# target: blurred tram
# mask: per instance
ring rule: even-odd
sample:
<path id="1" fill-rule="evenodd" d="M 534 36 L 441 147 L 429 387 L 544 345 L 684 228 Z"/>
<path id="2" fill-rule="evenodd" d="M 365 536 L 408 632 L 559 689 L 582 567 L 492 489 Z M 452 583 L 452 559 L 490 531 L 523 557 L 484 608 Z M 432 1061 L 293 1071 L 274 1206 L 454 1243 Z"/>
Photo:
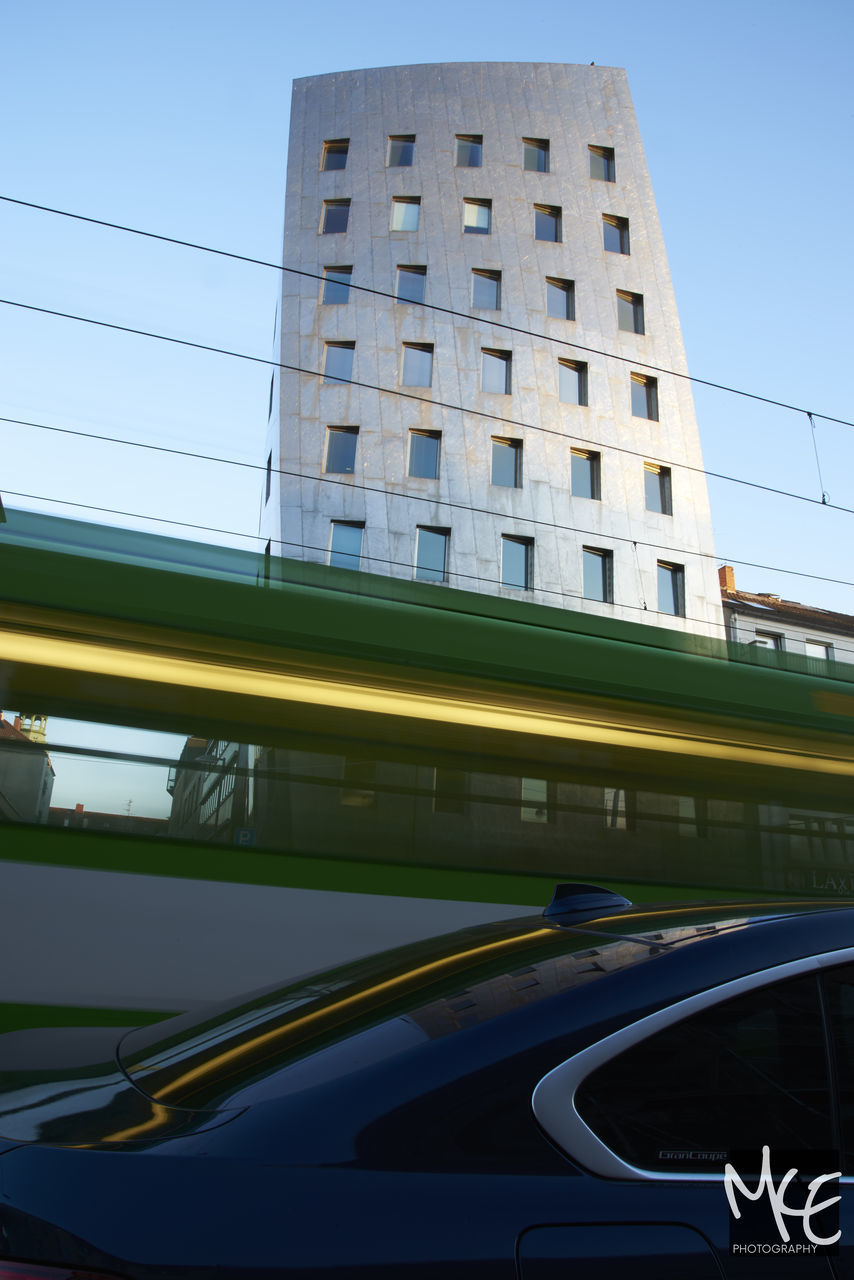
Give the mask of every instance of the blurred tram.
<path id="1" fill-rule="evenodd" d="M 548 902 L 554 880 L 591 880 L 616 887 L 637 900 L 781 893 L 851 895 L 854 870 L 854 665 L 823 662 L 648 625 L 331 567 L 10 510 L 0 532 L 0 704 L 105 725 L 120 726 L 178 733 L 183 746 L 161 765 L 170 818 L 159 837 L 21 822 L 2 808 L 3 770 L 21 757 L 20 745 L 0 740 L 0 833 L 5 868 L 62 868 L 102 876 L 99 902 L 110 903 L 106 877 L 120 878 L 115 907 L 134 934 L 134 906 L 155 916 L 186 881 L 198 886 L 182 941 L 189 954 L 194 933 L 212 929 L 202 904 L 221 900 L 223 945 L 239 933 L 243 955 L 259 920 L 243 903 L 250 888 L 280 896 L 282 969 L 305 970 L 430 933 Z M 148 1003 L 181 1008 L 197 999 L 191 982 L 169 1005 L 153 977 Z M 90 750 L 94 788 L 99 763 L 121 752 Z M 247 985 L 235 960 L 235 991 Z"/>

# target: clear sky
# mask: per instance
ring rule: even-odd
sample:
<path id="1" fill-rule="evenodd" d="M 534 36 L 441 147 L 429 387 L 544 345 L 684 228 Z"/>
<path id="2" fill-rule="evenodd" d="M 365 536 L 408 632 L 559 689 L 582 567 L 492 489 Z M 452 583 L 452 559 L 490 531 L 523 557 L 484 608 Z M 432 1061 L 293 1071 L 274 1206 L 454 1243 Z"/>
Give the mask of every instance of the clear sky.
<path id="1" fill-rule="evenodd" d="M 273 261 L 280 260 L 290 84 L 294 77 L 367 66 L 436 61 L 562 61 L 626 67 L 664 231 L 691 371 L 695 375 L 835 417 L 854 420 L 848 329 L 851 307 L 852 101 L 850 69 L 854 11 L 848 0 L 721 0 L 714 6 L 655 0 L 577 4 L 567 0 L 473 6 L 434 0 L 425 12 L 383 0 L 315 6 L 281 0 L 32 0 L 2 4 L 0 193 Z M 192 450 L 261 466 L 270 371 L 263 366 L 0 305 L 0 416 Z M 279 273 L 0 203 L 1 297 L 269 358 Z M 188 461 L 0 421 L 0 491 L 9 503 L 170 532 L 144 515 L 252 535 L 257 532 L 262 478 L 253 468 Z M 736 585 L 854 614 L 854 588 L 782 573 L 794 570 L 854 582 L 850 551 L 854 516 L 713 480 L 710 487 L 720 559 L 772 566 L 768 570 L 736 564 Z M 804 416 L 718 392 L 695 392 L 707 468 L 816 498 L 822 496 L 809 426 Z M 823 484 L 831 503 L 854 508 L 854 430 L 815 420 Z M 57 762 L 56 804 L 74 804 L 79 782 Z M 122 808 L 133 795 L 123 779 L 97 803 Z M 58 502 L 108 507 L 132 517 L 107 516 Z M 135 800 L 133 812 L 154 812 L 153 804 Z M 158 778 L 161 812 L 169 805 Z"/>

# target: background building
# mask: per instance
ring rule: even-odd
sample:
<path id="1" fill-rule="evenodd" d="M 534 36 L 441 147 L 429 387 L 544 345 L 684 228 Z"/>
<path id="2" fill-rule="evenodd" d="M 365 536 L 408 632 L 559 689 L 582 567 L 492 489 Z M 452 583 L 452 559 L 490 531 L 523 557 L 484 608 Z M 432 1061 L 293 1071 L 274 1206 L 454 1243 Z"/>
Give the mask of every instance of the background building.
<path id="1" fill-rule="evenodd" d="M 48 752 L 45 748 L 47 716 L 15 715 L 13 723 L 6 720 L 0 710 L 0 821 L 39 823 L 47 823 L 55 775 Z"/>
<path id="2" fill-rule="evenodd" d="M 271 387 L 263 529 L 274 553 L 610 614 L 721 635 L 721 614 L 707 493 L 689 382 L 659 370 L 687 372 L 673 292 L 651 186 L 624 71 L 590 66 L 489 63 L 384 68 L 306 78 L 294 84 L 287 182 L 284 256 L 283 299 L 277 334 L 283 366 Z"/>

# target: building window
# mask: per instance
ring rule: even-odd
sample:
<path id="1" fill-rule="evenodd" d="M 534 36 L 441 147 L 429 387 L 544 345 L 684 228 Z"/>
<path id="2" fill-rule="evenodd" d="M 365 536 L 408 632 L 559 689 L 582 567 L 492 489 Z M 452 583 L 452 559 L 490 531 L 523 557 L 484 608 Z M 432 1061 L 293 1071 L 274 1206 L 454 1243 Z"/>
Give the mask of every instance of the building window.
<path id="1" fill-rule="evenodd" d="M 833 650 L 832 645 L 807 639 L 805 641 L 805 652 L 808 659 L 824 662 L 832 661 L 833 655 Z"/>
<path id="2" fill-rule="evenodd" d="M 362 541 L 364 525 L 360 523 L 333 521 L 331 527 L 329 553 L 329 566 L 355 570 L 360 568 Z"/>
<path id="3" fill-rule="evenodd" d="M 376 793 L 373 787 L 376 782 L 376 761 L 345 756 L 344 763 L 342 785 L 339 794 L 340 805 L 357 808 L 373 808 L 376 804 Z"/>
<path id="4" fill-rule="evenodd" d="M 392 199 L 390 229 L 394 231 L 417 231 L 419 224 L 421 197 L 396 197 Z"/>
<path id="5" fill-rule="evenodd" d="M 549 172 L 550 166 L 550 152 L 549 141 L 544 139 L 523 138 L 523 166 L 526 171 L 545 173 Z"/>
<path id="6" fill-rule="evenodd" d="M 562 212 L 560 207 L 555 206 L 535 205 L 535 240 L 551 242 L 560 242 L 562 238 L 561 223 Z"/>
<path id="7" fill-rule="evenodd" d="M 563 403 L 581 406 L 586 406 L 588 402 L 588 394 L 587 379 L 588 367 L 586 363 L 568 360 L 558 360 L 559 384 L 559 400 Z"/>
<path id="8" fill-rule="evenodd" d="M 583 547 L 583 598 L 609 603 L 613 603 L 613 553 L 607 550 Z"/>
<path id="9" fill-rule="evenodd" d="M 270 385 L 268 411 L 268 421 L 270 420 L 272 413 L 274 393 L 275 373 L 271 376 Z"/>
<path id="10" fill-rule="evenodd" d="M 422 581 L 447 582 L 447 569 L 448 551 L 450 530 L 417 527 L 415 578 Z"/>
<path id="11" fill-rule="evenodd" d="M 408 475 L 415 478 L 434 479 L 438 478 L 441 436 L 440 432 L 431 432 L 411 429 L 409 433 L 409 448 Z"/>
<path id="12" fill-rule="evenodd" d="M 492 200 L 463 199 L 463 232 L 471 234 L 491 234 L 491 228 Z"/>
<path id="13" fill-rule="evenodd" d="M 784 638 L 782 634 L 756 631 L 754 640 L 752 642 L 755 646 L 779 652 L 784 651 Z"/>
<path id="14" fill-rule="evenodd" d="M 432 382 L 433 344 L 403 344 L 403 359 L 401 385 L 415 387 L 430 387 Z"/>
<path id="15" fill-rule="evenodd" d="M 665 515 L 672 515 L 671 477 L 671 469 L 652 463 L 644 463 L 645 499 L 646 510 Z"/>
<path id="16" fill-rule="evenodd" d="M 684 566 L 658 561 L 657 566 L 658 592 L 658 608 L 660 612 L 682 617 L 685 615 Z"/>
<path id="17" fill-rule="evenodd" d="M 501 271 L 472 270 L 472 309 L 498 310 L 501 306 Z"/>
<path id="18" fill-rule="evenodd" d="M 482 167 L 482 149 L 483 139 L 482 135 L 456 135 L 456 158 L 455 163 L 457 167 Z"/>
<path id="19" fill-rule="evenodd" d="M 397 270 L 397 286 L 396 299 L 400 302 L 409 302 L 420 303 L 424 301 L 426 281 L 426 266 L 399 266 Z"/>
<path id="20" fill-rule="evenodd" d="M 615 182 L 615 153 L 613 148 L 588 145 L 589 154 L 590 178 L 611 182 Z"/>
<path id="21" fill-rule="evenodd" d="M 512 381 L 511 375 L 512 361 L 512 356 L 510 352 L 490 349 L 482 349 L 482 391 L 503 394 L 510 394 Z"/>
<path id="22" fill-rule="evenodd" d="M 645 334 L 643 295 L 617 290 L 618 329 L 641 335 Z"/>
<path id="23" fill-rule="evenodd" d="M 601 499 L 601 485 L 600 481 L 601 467 L 601 461 L 599 452 L 576 449 L 571 449 L 571 492 L 574 497 L 581 497 L 597 500 Z"/>
<path id="24" fill-rule="evenodd" d="M 344 266 L 340 267 L 323 267 L 323 282 L 321 302 L 326 305 L 347 304 L 349 300 L 350 284 L 352 272 L 352 266 Z"/>
<path id="25" fill-rule="evenodd" d="M 324 469 L 325 473 L 344 474 L 353 474 L 355 467 L 355 458 L 359 427 L 327 427 L 327 442 Z"/>
<path id="26" fill-rule="evenodd" d="M 438 813 L 463 814 L 467 811 L 468 775 L 463 771 L 436 767 L 433 771 L 433 811 Z"/>
<path id="27" fill-rule="evenodd" d="M 631 408 L 633 416 L 657 421 L 659 417 L 657 387 L 657 379 L 643 375 L 631 373 Z"/>
<path id="28" fill-rule="evenodd" d="M 496 437 L 492 437 L 491 484 L 506 487 L 520 488 L 522 484 L 522 441 Z"/>
<path id="29" fill-rule="evenodd" d="M 552 318 L 564 320 L 575 320 L 575 303 L 574 282 L 569 280 L 546 277 L 546 288 L 547 315 Z"/>
<path id="30" fill-rule="evenodd" d="M 521 786 L 521 798 L 520 819 L 524 822 L 546 823 L 550 820 L 549 799 L 549 785 L 546 779 L 524 778 L 520 778 Z"/>
<path id="31" fill-rule="evenodd" d="M 346 168 L 349 146 L 349 139 L 325 140 L 323 147 L 321 169 L 325 171 L 334 170 L 341 170 Z"/>
<path id="32" fill-rule="evenodd" d="M 414 153 L 415 135 L 393 135 L 388 138 L 387 161 L 387 167 L 409 167 L 413 165 Z"/>
<path id="33" fill-rule="evenodd" d="M 272 478 L 272 449 L 268 455 L 266 466 L 265 481 L 265 504 L 268 502 L 271 494 Z"/>
<path id="34" fill-rule="evenodd" d="M 325 353 L 323 377 L 323 382 L 327 384 L 349 382 L 352 377 L 355 345 L 354 341 L 343 343 L 326 343 L 324 349 Z"/>
<path id="35" fill-rule="evenodd" d="M 626 255 L 630 255 L 629 222 L 627 218 L 609 215 L 603 215 L 603 238 L 605 251 Z"/>
<path id="36" fill-rule="evenodd" d="M 522 590 L 531 589 L 532 582 L 533 543 L 531 539 L 502 535 L 501 544 L 501 586 Z"/>
<path id="37" fill-rule="evenodd" d="M 343 233 L 347 231 L 350 207 L 350 199 L 342 200 L 328 200 L 323 202 L 320 233 L 325 234 Z"/>

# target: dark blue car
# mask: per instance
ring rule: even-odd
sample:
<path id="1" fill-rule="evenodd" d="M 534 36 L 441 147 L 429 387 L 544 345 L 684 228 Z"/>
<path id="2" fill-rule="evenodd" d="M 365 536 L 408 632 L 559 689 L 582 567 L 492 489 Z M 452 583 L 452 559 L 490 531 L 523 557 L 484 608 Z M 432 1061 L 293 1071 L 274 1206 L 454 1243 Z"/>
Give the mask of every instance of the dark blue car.
<path id="1" fill-rule="evenodd" d="M 472 928 L 139 1030 L 75 1029 L 8 1033 L 0 1038 L 0 1280 L 117 1276 L 135 1280 L 404 1280 L 576 1280 L 640 1277 L 656 1280 L 733 1276 L 854 1277 L 854 1219 L 846 1198 L 854 1163 L 854 907 L 816 902 L 644 908 L 591 886 L 560 886 L 546 914 Z"/>

